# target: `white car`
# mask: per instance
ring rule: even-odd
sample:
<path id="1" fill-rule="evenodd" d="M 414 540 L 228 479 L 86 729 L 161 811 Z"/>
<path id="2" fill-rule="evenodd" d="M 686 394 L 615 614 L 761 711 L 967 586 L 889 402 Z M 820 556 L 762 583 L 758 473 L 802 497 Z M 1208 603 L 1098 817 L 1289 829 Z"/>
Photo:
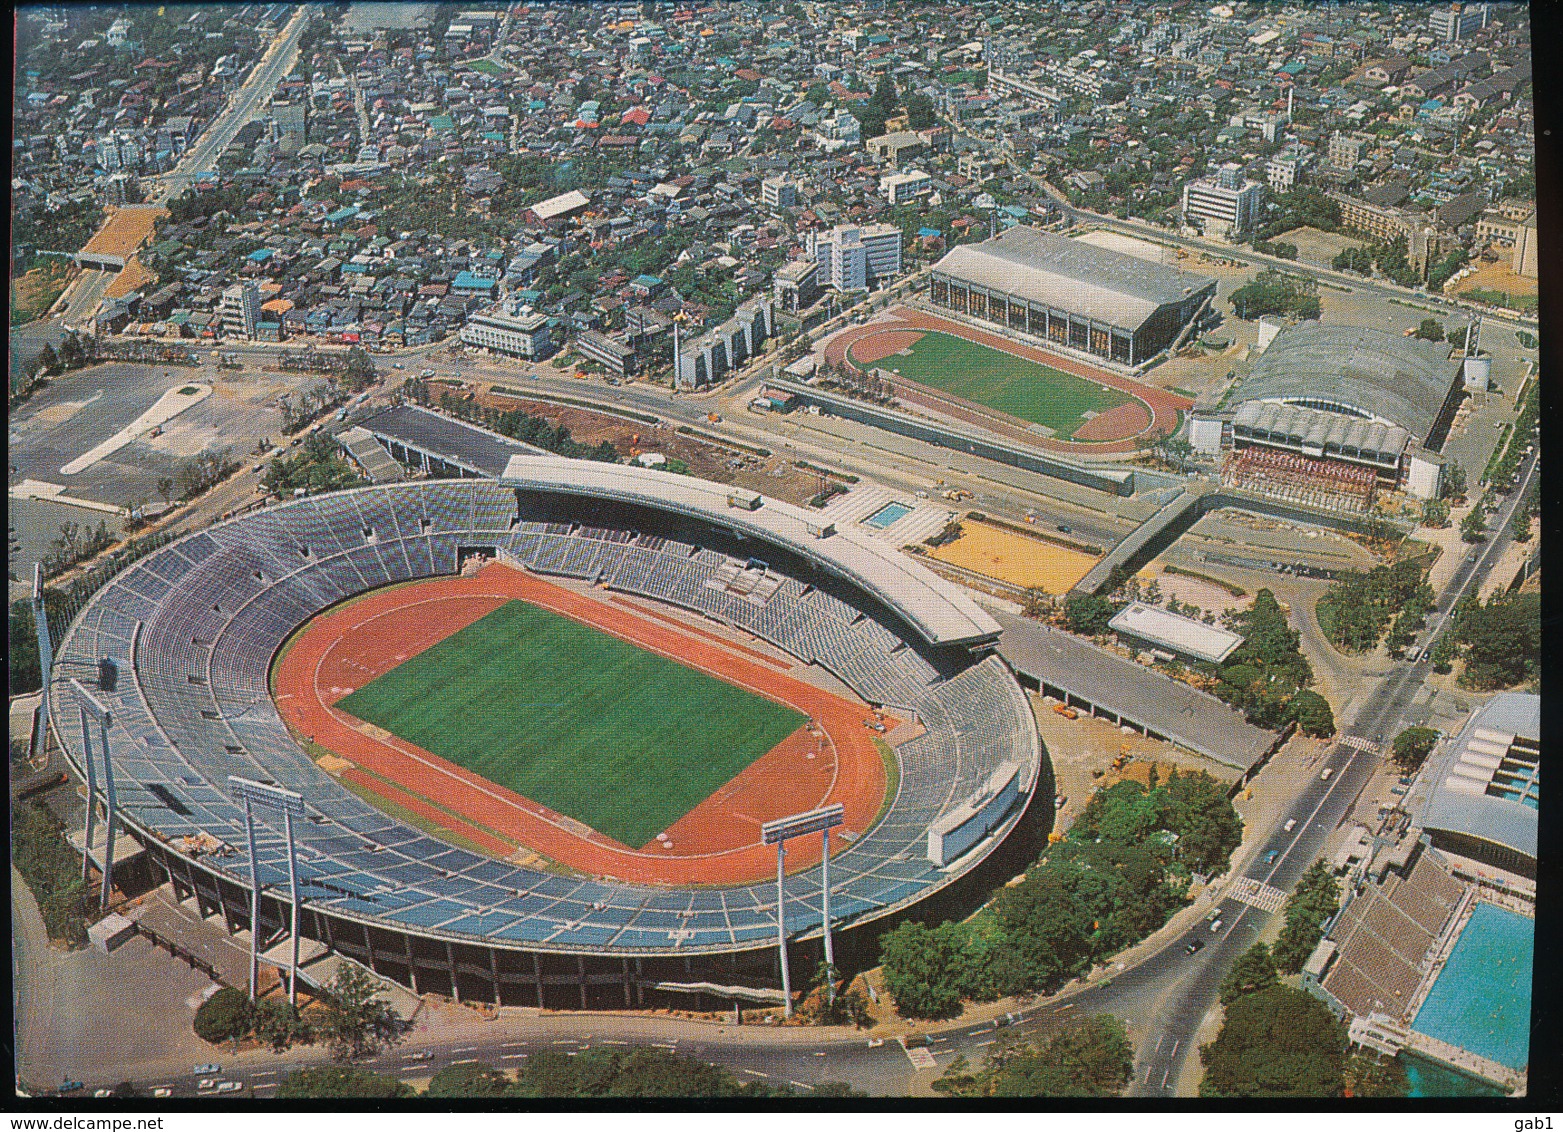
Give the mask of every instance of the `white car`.
<path id="1" fill-rule="evenodd" d="M 1327 767 L 1321 772 L 1320 779 L 1322 781 L 1328 781 L 1333 773 L 1333 768 Z"/>
<path id="2" fill-rule="evenodd" d="M 198 1081 L 198 1091 L 207 1091 L 215 1089 L 219 1083 L 216 1078 L 204 1078 Z"/>
<path id="3" fill-rule="evenodd" d="M 217 1093 L 228 1093 L 242 1090 L 245 1087 L 243 1083 L 238 1081 L 222 1081 L 217 1084 L 216 1089 Z"/>
<path id="4" fill-rule="evenodd" d="M 153 1097 L 159 1099 L 167 1098 L 172 1096 L 172 1089 L 167 1086 L 155 1088 L 152 1092 Z"/>
<path id="5" fill-rule="evenodd" d="M 105 1087 L 94 1090 L 93 1097 L 99 1099 L 112 1097 L 113 1093 L 112 1089 Z"/>
<path id="6" fill-rule="evenodd" d="M 1297 823 L 1297 819 L 1293 818 L 1287 820 L 1283 827 L 1283 832 L 1291 832 L 1295 827 Z"/>

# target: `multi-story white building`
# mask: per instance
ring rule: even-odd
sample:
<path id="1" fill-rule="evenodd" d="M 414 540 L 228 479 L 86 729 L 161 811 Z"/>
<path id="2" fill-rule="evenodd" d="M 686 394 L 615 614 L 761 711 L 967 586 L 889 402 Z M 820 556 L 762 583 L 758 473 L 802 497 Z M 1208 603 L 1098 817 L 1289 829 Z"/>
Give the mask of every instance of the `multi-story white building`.
<path id="1" fill-rule="evenodd" d="M 880 178 L 879 191 L 892 206 L 900 205 L 932 191 L 932 178 L 925 172 L 913 170 L 908 172 L 887 175 Z"/>
<path id="2" fill-rule="evenodd" d="M 1488 25 L 1488 4 L 1454 4 L 1436 7 L 1429 12 L 1429 28 L 1432 35 L 1440 42 L 1452 42 L 1466 38 Z"/>
<path id="3" fill-rule="evenodd" d="M 97 142 L 96 156 L 99 166 L 111 174 L 123 170 L 135 170 L 140 168 L 143 156 L 141 147 L 135 135 L 122 131 L 114 131 L 100 137 Z"/>
<path id="4" fill-rule="evenodd" d="M 798 193 L 796 183 L 784 177 L 770 177 L 761 182 L 762 205 L 775 209 L 783 209 L 795 206 L 798 202 Z"/>
<path id="5" fill-rule="evenodd" d="M 1362 158 L 1365 149 L 1371 140 L 1363 135 L 1337 132 L 1331 136 L 1328 146 L 1327 153 L 1329 164 L 1337 169 L 1348 170 L 1354 168 Z"/>
<path id="6" fill-rule="evenodd" d="M 1198 178 L 1185 184 L 1182 205 L 1184 224 L 1198 227 L 1212 235 L 1240 238 L 1253 230 L 1257 223 L 1265 189 L 1260 183 L 1247 180 L 1239 164 L 1229 163 L 1220 168 L 1215 177 Z"/>
<path id="7" fill-rule="evenodd" d="M 232 285 L 223 291 L 219 311 L 219 315 L 224 336 L 228 338 L 253 338 L 260 315 L 261 300 L 258 288 L 254 284 L 245 282 Z"/>
<path id="8" fill-rule="evenodd" d="M 854 147 L 861 144 L 861 122 L 845 110 L 839 110 L 830 118 L 822 119 L 816 127 L 816 133 L 823 149 L 830 153 L 840 149 Z"/>
<path id="9" fill-rule="evenodd" d="M 530 359 L 545 357 L 552 351 L 554 342 L 548 317 L 528 307 L 510 303 L 470 317 L 459 334 L 460 342 L 502 354 Z"/>
<path id="10" fill-rule="evenodd" d="M 822 283 L 842 292 L 862 290 L 895 277 L 901 270 L 902 232 L 890 223 L 866 226 L 840 225 L 828 232 L 810 232 L 807 238 L 806 253 L 819 267 Z"/>
<path id="11" fill-rule="evenodd" d="M 1266 174 L 1270 190 L 1275 193 L 1289 193 L 1296 183 L 1299 173 L 1307 166 L 1310 154 L 1296 146 L 1289 146 L 1269 160 L 1266 166 Z"/>

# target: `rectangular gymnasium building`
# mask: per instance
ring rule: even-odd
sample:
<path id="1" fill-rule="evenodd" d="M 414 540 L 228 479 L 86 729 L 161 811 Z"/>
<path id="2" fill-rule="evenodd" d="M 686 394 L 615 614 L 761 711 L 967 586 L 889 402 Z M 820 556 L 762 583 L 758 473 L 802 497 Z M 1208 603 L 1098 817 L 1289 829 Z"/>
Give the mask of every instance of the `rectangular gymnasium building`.
<path id="1" fill-rule="evenodd" d="M 933 267 L 929 298 L 937 306 L 1081 352 L 1129 366 L 1139 365 L 1173 344 L 1216 292 L 1215 280 L 1021 225 L 982 243 L 955 247 Z"/>

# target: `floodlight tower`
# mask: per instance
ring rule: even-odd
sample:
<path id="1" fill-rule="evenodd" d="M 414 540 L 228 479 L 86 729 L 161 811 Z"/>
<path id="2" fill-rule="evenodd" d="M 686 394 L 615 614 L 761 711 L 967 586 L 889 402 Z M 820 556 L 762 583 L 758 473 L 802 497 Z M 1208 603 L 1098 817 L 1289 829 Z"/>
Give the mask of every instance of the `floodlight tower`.
<path id="1" fill-rule="evenodd" d="M 830 930 L 828 863 L 829 857 L 829 830 L 844 822 L 844 807 L 840 802 L 766 823 L 762 827 L 762 844 L 777 846 L 777 920 L 778 942 L 784 997 L 784 1015 L 790 1019 L 793 1012 L 786 943 L 784 873 L 785 843 L 787 839 L 816 832 L 822 833 L 822 920 L 826 966 L 834 970 L 832 940 Z M 826 995 L 834 1002 L 834 983 L 830 979 Z"/>
<path id="2" fill-rule="evenodd" d="M 90 854 L 96 814 L 96 777 L 94 767 L 94 753 L 91 735 L 94 722 L 97 726 L 103 765 L 106 812 L 106 834 L 105 855 L 100 890 L 100 908 L 107 909 L 111 890 L 117 804 L 109 739 L 109 728 L 112 722 L 111 714 L 78 679 L 72 679 L 71 686 L 77 697 L 87 784 L 87 809 L 84 832 L 82 874 L 84 886 L 88 878 Z"/>
<path id="3" fill-rule="evenodd" d="M 306 816 L 301 795 L 279 787 L 236 776 L 229 776 L 230 787 L 243 803 L 244 807 L 251 885 L 251 951 L 249 993 L 252 1003 L 258 997 L 261 885 L 259 880 L 255 825 L 255 810 L 261 807 L 282 815 L 287 846 L 290 895 L 291 956 L 289 970 L 289 1001 L 296 1008 L 300 938 L 300 911 L 294 819 Z"/>
<path id="4" fill-rule="evenodd" d="M 41 696 L 34 736 L 33 757 L 42 754 L 46 748 L 51 692 L 52 666 L 52 641 L 47 619 L 41 571 L 41 564 L 35 563 L 32 597 L 32 605 L 39 658 L 41 682 Z"/>

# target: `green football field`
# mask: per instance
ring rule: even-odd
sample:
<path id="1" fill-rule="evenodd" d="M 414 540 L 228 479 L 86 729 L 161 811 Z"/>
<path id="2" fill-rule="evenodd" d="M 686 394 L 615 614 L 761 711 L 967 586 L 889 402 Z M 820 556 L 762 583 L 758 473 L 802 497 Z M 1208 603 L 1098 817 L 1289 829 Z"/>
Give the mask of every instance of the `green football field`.
<path id="1" fill-rule="evenodd" d="M 335 705 L 344 711 L 632 847 L 642 847 L 806 721 L 803 714 L 526 602 L 513 600 L 367 684 Z"/>
<path id="2" fill-rule="evenodd" d="M 876 367 L 899 372 L 900 376 L 1053 430 L 1058 437 L 1067 438 L 1084 422 L 1084 412 L 1102 413 L 1132 399 L 1129 395 L 1048 366 L 943 333 L 927 332 L 903 355 L 893 355 L 874 363 Z"/>

